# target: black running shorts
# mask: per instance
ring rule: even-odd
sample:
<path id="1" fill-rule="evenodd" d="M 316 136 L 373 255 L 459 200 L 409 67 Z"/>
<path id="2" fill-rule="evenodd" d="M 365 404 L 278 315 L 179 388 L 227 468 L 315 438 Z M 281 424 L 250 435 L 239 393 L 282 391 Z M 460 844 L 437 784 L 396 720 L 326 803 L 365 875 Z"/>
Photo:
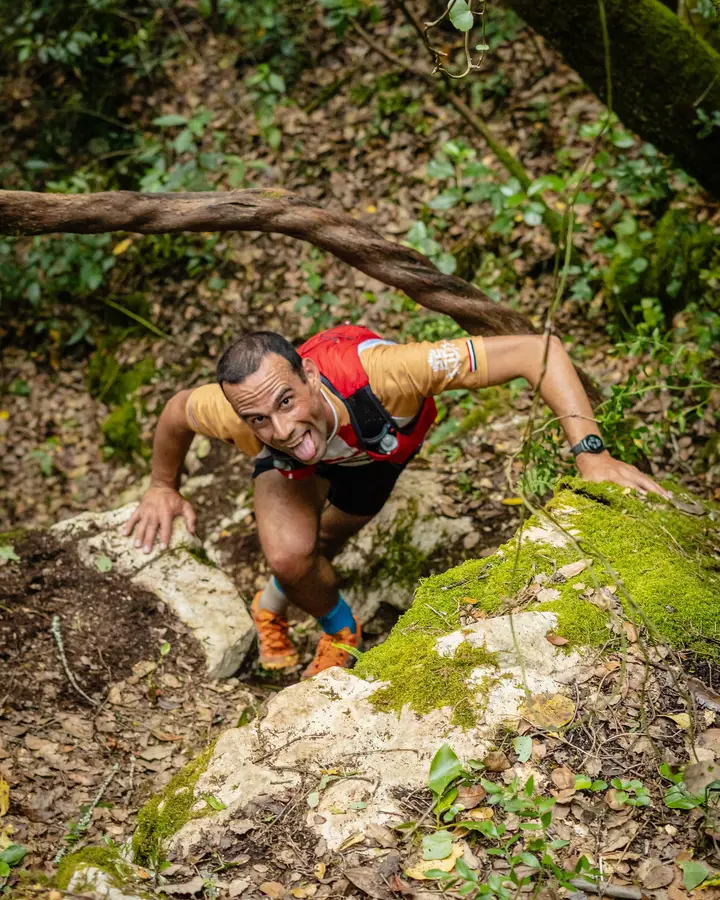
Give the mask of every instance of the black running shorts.
<path id="1" fill-rule="evenodd" d="M 352 466 L 318 463 L 315 467 L 315 475 L 331 482 L 327 500 L 341 511 L 352 515 L 365 516 L 373 516 L 380 511 L 389 497 L 399 476 L 407 464 L 398 464 L 376 461 L 364 465 Z M 256 460 L 253 478 L 274 468 L 271 455 Z"/>

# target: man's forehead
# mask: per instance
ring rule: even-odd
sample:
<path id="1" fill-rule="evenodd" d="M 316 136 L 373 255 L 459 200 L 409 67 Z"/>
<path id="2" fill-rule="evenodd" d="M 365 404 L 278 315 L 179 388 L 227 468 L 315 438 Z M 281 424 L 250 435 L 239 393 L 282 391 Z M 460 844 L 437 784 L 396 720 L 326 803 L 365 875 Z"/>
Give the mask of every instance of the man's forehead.
<path id="1" fill-rule="evenodd" d="M 237 384 L 224 384 L 224 393 L 238 410 L 243 406 L 261 401 L 272 402 L 278 393 L 287 387 L 295 387 L 301 380 L 293 369 L 289 361 L 276 354 L 268 354 L 256 371 Z"/>

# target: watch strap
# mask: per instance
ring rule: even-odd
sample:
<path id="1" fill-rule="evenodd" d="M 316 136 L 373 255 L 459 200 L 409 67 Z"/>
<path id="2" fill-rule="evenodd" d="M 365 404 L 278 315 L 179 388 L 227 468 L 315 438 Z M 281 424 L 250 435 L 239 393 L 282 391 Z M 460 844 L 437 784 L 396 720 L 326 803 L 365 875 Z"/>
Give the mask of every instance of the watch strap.
<path id="1" fill-rule="evenodd" d="M 605 444 L 600 436 L 592 434 L 586 436 L 571 448 L 572 454 L 577 457 L 580 453 L 587 452 L 595 454 L 603 452 L 606 450 Z"/>

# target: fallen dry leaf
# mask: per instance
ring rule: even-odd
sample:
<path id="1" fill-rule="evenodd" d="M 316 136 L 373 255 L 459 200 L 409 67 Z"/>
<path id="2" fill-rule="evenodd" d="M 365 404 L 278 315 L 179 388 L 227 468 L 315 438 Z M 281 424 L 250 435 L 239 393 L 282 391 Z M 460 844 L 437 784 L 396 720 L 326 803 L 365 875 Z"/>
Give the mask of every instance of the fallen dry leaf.
<path id="1" fill-rule="evenodd" d="M 323 879 L 326 871 L 326 865 L 324 862 L 320 862 L 314 867 L 313 872 L 314 876 L 319 879 Z"/>
<path id="2" fill-rule="evenodd" d="M 661 864 L 660 860 L 656 858 L 645 859 L 639 866 L 637 872 L 643 887 L 648 890 L 656 890 L 670 885 L 674 879 L 675 872 L 673 866 Z"/>
<path id="3" fill-rule="evenodd" d="M 567 579 L 574 577 L 579 574 L 592 565 L 592 559 L 585 558 L 565 565 L 558 569 L 557 574 Z"/>
<path id="4" fill-rule="evenodd" d="M 0 775 L 0 817 L 4 816 L 8 812 L 9 806 L 9 783 Z"/>
<path id="5" fill-rule="evenodd" d="M 141 660 L 133 665 L 132 668 L 133 673 L 136 677 L 141 678 L 146 676 L 152 672 L 158 667 L 156 662 L 149 660 Z"/>
<path id="6" fill-rule="evenodd" d="M 228 897 L 232 900 L 237 897 L 242 895 L 249 886 L 250 882 L 246 879 L 238 878 L 231 881 L 228 887 Z"/>
<path id="7" fill-rule="evenodd" d="M 290 891 L 291 895 L 299 900 L 305 900 L 314 896 L 317 892 L 318 886 L 315 884 L 309 884 L 307 885 L 294 887 Z M 352 881 L 347 874 L 347 870 L 344 873 L 348 879 Z"/>
<path id="8" fill-rule="evenodd" d="M 573 701 L 561 694 L 538 693 L 533 695 L 524 702 L 520 709 L 520 715 L 537 727 L 546 730 L 557 730 L 568 724 L 573 718 L 575 714 L 575 705 Z"/>
<path id="9" fill-rule="evenodd" d="M 555 646 L 562 646 L 570 642 L 567 638 L 566 638 L 548 631 L 546 634 L 546 638 L 548 642 Z"/>
<path id="10" fill-rule="evenodd" d="M 638 631 L 635 625 L 631 622 L 627 621 L 622 621 L 622 627 L 626 635 L 627 639 L 629 643 L 636 643 L 638 639 Z"/>
<path id="11" fill-rule="evenodd" d="M 551 772 L 551 779 L 558 789 L 562 790 L 566 790 L 574 788 L 575 780 L 575 774 L 566 766 L 560 766 Z"/>
<path id="12" fill-rule="evenodd" d="M 606 854 L 627 846 L 634 838 L 641 826 L 637 823 L 630 821 L 618 827 L 609 829 L 603 846 L 603 852 Z"/>
<path id="13" fill-rule="evenodd" d="M 450 854 L 447 858 L 439 860 L 420 860 L 414 865 L 405 870 L 404 874 L 412 879 L 421 881 L 428 880 L 425 873 L 431 870 L 439 870 L 445 872 L 450 872 L 454 867 L 456 860 L 462 856 L 464 851 L 458 844 L 454 844 Z"/>
<path id="14" fill-rule="evenodd" d="M 365 838 L 364 834 L 360 832 L 356 832 L 346 838 L 338 848 L 338 851 L 346 850 L 353 846 L 364 842 Z"/>
<path id="15" fill-rule="evenodd" d="M 681 730 L 690 730 L 691 718 L 689 714 L 685 713 L 679 713 L 677 714 L 664 714 L 663 717 L 674 721 Z"/>
<path id="16" fill-rule="evenodd" d="M 506 754 L 500 750 L 495 750 L 488 753 L 483 760 L 483 763 L 489 772 L 501 772 L 511 768 L 511 764 Z"/>
<path id="17" fill-rule="evenodd" d="M 605 802 L 609 808 L 615 811 L 619 811 L 626 808 L 626 804 L 623 802 L 618 802 L 616 798 L 618 791 L 614 788 L 609 788 L 605 796 Z"/>
<path id="18" fill-rule="evenodd" d="M 391 900 L 391 893 L 377 873 L 371 867 L 365 866 L 359 866 L 344 869 L 343 874 L 354 886 L 358 888 L 364 893 L 376 900 Z"/>
<path id="19" fill-rule="evenodd" d="M 192 895 L 199 893 L 203 890 L 203 877 L 197 876 L 184 883 L 174 884 L 167 884 L 162 886 L 163 893 L 171 894 Z"/>
<path id="20" fill-rule="evenodd" d="M 537 601 L 542 603 L 546 602 L 550 602 L 560 598 L 561 594 L 560 591 L 554 588 L 543 588 L 537 593 L 536 597 Z"/>
<path id="21" fill-rule="evenodd" d="M 280 900 L 285 894 L 285 887 L 281 882 L 269 881 L 259 885 L 258 889 L 272 900 Z"/>
<path id="22" fill-rule="evenodd" d="M 493 811 L 491 807 L 480 807 L 467 811 L 464 816 L 464 820 L 479 821 L 489 820 L 493 818 Z M 457 822 L 458 826 L 462 825 L 462 822 Z"/>
<path id="23" fill-rule="evenodd" d="M 458 791 L 456 802 L 462 805 L 466 810 L 471 810 L 476 807 L 482 802 L 486 795 L 485 789 L 480 785 L 473 785 L 471 786 L 461 786 Z"/>

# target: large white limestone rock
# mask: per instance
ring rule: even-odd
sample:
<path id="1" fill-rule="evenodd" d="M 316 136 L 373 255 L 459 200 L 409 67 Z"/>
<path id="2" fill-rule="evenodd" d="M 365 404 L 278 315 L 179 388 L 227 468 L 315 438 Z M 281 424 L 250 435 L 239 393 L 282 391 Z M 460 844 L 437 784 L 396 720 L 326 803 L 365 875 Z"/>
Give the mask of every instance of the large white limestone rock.
<path id="1" fill-rule="evenodd" d="M 204 797 L 211 794 L 226 808 L 188 821 L 165 848 L 176 858 L 186 858 L 195 844 L 207 849 L 224 836 L 232 819 L 246 819 L 247 804 L 292 791 L 310 794 L 318 788 L 323 772 L 349 773 L 326 786 L 311 805 L 304 796 L 300 801 L 307 809 L 306 826 L 332 850 L 371 825 L 396 824 L 406 818 L 398 798 L 402 793 L 426 786 L 431 757 L 447 741 L 461 758 L 483 758 L 500 723 L 517 723 L 518 713 L 528 691 L 571 693 L 568 682 L 581 677 L 584 662 L 578 653 L 565 654 L 545 639 L 546 632 L 558 624 L 554 613 L 538 612 L 515 615 L 515 639 L 507 616 L 490 619 L 439 638 L 436 650 L 451 658 L 464 640 L 496 653 L 495 665 L 479 666 L 467 678 L 468 691 L 478 690 L 477 700 L 484 712 L 476 726 L 465 731 L 451 724 L 453 709 L 446 707 L 418 715 L 406 707 L 399 713 L 377 711 L 371 697 L 384 683 L 363 681 L 344 669 L 330 669 L 309 681 L 288 687 L 270 700 L 264 718 L 249 725 L 227 731 L 219 738 L 207 767 L 194 786 L 199 810 L 205 807 Z M 518 645 L 525 665 L 519 666 Z"/>
<path id="2" fill-rule="evenodd" d="M 74 540 L 80 560 L 92 569 L 102 556 L 111 560 L 113 572 L 127 576 L 132 583 L 155 594 L 192 633 L 204 651 L 208 675 L 212 678 L 226 678 L 234 674 L 242 663 L 253 641 L 254 625 L 244 602 L 231 578 L 205 558 L 200 540 L 188 532 L 182 519 L 175 519 L 170 545 L 162 551 L 157 542 L 150 554 L 146 554 L 122 534 L 122 527 L 137 506 L 133 503 L 106 513 L 86 513 L 53 526 L 51 531 L 62 540 Z"/>

